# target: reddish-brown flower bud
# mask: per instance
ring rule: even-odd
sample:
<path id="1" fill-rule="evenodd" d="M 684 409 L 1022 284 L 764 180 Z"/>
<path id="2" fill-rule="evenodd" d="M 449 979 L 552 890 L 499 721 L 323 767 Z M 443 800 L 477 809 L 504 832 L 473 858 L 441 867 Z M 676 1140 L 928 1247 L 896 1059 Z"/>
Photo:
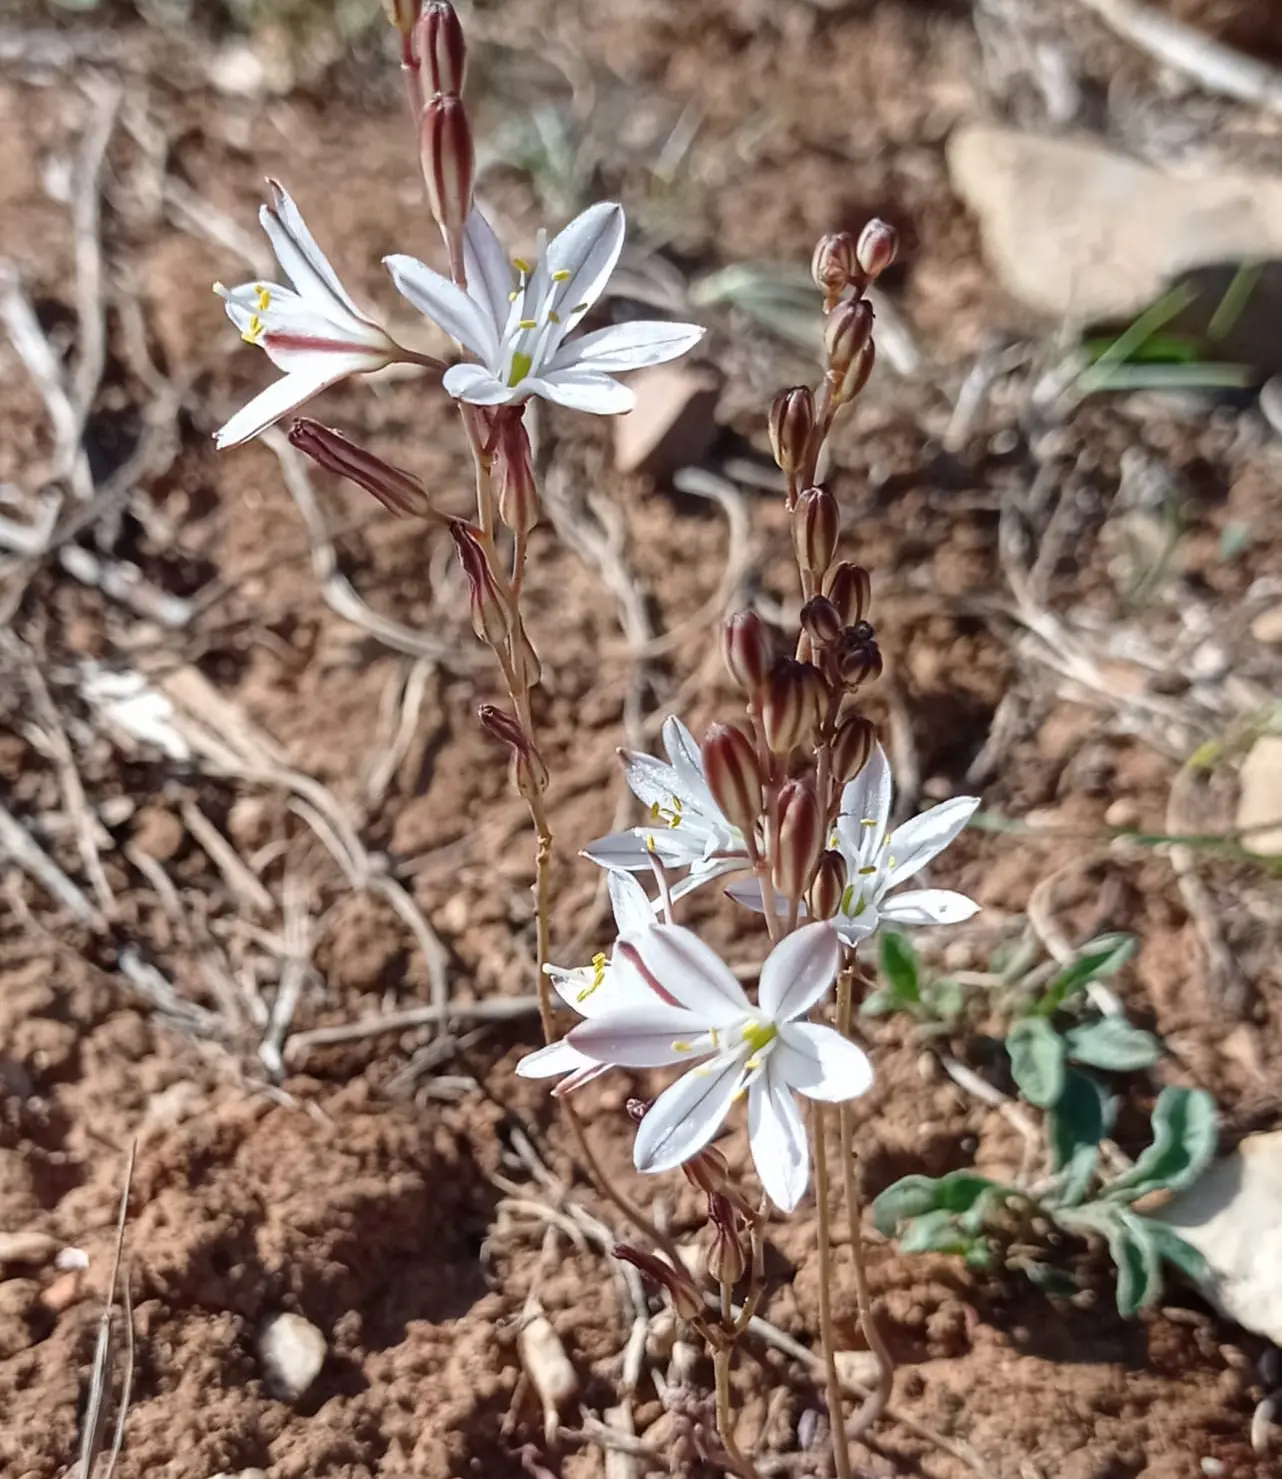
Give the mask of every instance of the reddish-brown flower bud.
<path id="1" fill-rule="evenodd" d="M 898 234 L 892 226 L 880 219 L 875 218 L 867 223 L 860 234 L 856 248 L 856 261 L 867 282 L 875 281 L 895 260 L 898 246 Z"/>
<path id="2" fill-rule="evenodd" d="M 706 779 L 714 797 L 727 819 L 750 838 L 762 811 L 762 775 L 755 748 L 749 736 L 736 725 L 714 723 L 705 734 L 701 749 Z"/>
<path id="3" fill-rule="evenodd" d="M 422 11 L 415 34 L 415 52 L 424 72 L 424 85 L 427 96 L 442 95 L 458 97 L 462 94 L 466 67 L 466 44 L 463 30 L 453 6 L 448 0 L 428 0 Z"/>
<path id="4" fill-rule="evenodd" d="M 496 705 L 486 704 L 478 707 L 477 714 L 482 727 L 492 736 L 509 747 L 513 761 L 514 777 L 518 789 L 523 796 L 545 792 L 550 780 L 549 772 L 537 749 L 514 715 Z"/>
<path id="5" fill-rule="evenodd" d="M 469 587 L 472 623 L 477 636 L 497 650 L 506 642 L 509 629 L 508 611 L 497 585 L 478 532 L 461 520 L 455 520 L 449 527 Z"/>
<path id="6" fill-rule="evenodd" d="M 812 487 L 801 493 L 793 510 L 792 527 L 795 549 L 800 568 L 822 578 L 832 562 L 840 534 L 840 510 L 834 495 L 825 487 Z"/>
<path id="7" fill-rule="evenodd" d="M 499 513 L 505 525 L 514 532 L 527 533 L 539 520 L 539 503 L 529 440 L 520 410 L 513 414 L 509 411 L 497 418 L 494 429 L 491 468 L 492 480 L 497 493 Z"/>
<path id="8" fill-rule="evenodd" d="M 847 873 L 845 859 L 839 851 L 829 850 L 821 854 L 809 891 L 807 902 L 810 915 L 813 919 L 830 919 L 838 912 L 846 885 Z"/>
<path id="9" fill-rule="evenodd" d="M 775 664 L 768 678 L 761 704 L 763 728 L 768 746 L 775 754 L 784 754 L 808 742 L 820 720 L 827 701 L 827 685 L 818 670 L 808 663 L 785 659 Z"/>
<path id="10" fill-rule="evenodd" d="M 676 1268 L 655 1255 L 624 1244 L 617 1244 L 611 1249 L 613 1256 L 636 1267 L 646 1279 L 669 1293 L 679 1315 L 690 1321 L 701 1315 L 704 1308 L 702 1297 L 688 1272 L 683 1268 Z"/>
<path id="11" fill-rule="evenodd" d="M 871 755 L 876 742 L 876 727 L 862 715 L 850 714 L 839 723 L 830 743 L 830 765 L 834 780 L 843 784 L 853 779 L 864 767 Z"/>
<path id="12" fill-rule="evenodd" d="M 830 305 L 837 300 L 854 276 L 858 266 L 855 237 L 849 232 L 841 231 L 827 234 L 820 238 L 813 253 L 811 267 L 812 277 Z"/>
<path id="13" fill-rule="evenodd" d="M 858 622 L 843 633 L 837 656 L 836 668 L 839 678 L 848 690 L 853 690 L 870 679 L 880 676 L 883 667 L 881 655 L 871 625 L 866 622 Z"/>
<path id="14" fill-rule="evenodd" d="M 535 687 L 541 680 L 542 672 L 541 661 L 529 637 L 523 622 L 519 621 L 514 636 L 514 658 L 518 670 L 524 677 L 527 687 Z"/>
<path id="15" fill-rule="evenodd" d="M 800 624 L 816 648 L 821 648 L 837 640 L 843 628 L 838 612 L 830 600 L 823 596 L 815 596 L 803 605 L 800 612 Z"/>
<path id="16" fill-rule="evenodd" d="M 772 875 L 775 888 L 790 901 L 798 900 L 805 894 L 826 839 L 826 826 L 814 789 L 808 782 L 795 780 L 785 784 L 779 793 L 776 834 L 772 859 Z"/>
<path id="17" fill-rule="evenodd" d="M 749 610 L 734 613 L 726 619 L 722 629 L 722 655 L 727 669 L 734 682 L 749 696 L 754 695 L 765 681 L 769 668 L 772 644 L 767 626 L 758 614 Z"/>
<path id="18" fill-rule="evenodd" d="M 725 1156 L 714 1147 L 707 1147 L 680 1167 L 690 1183 L 709 1198 L 709 1216 L 719 1215 L 719 1208 L 729 1206 L 744 1220 L 752 1220 L 756 1216 L 754 1205 L 733 1183 Z M 628 1112 L 638 1124 L 650 1106 L 642 1100 L 628 1100 Z"/>
<path id="19" fill-rule="evenodd" d="M 864 619 L 870 604 L 871 582 L 868 571 L 862 567 L 842 561 L 831 573 L 825 583 L 825 593 L 835 606 L 845 626 L 852 626 Z"/>
<path id="20" fill-rule="evenodd" d="M 844 405 L 855 399 L 863 390 L 869 379 L 875 364 L 876 355 L 875 342 L 870 339 L 842 377 L 830 373 L 829 380 L 834 406 Z"/>
<path id="21" fill-rule="evenodd" d="M 464 105 L 458 97 L 446 94 L 433 97 L 423 108 L 420 120 L 420 160 L 432 212 L 439 225 L 446 231 L 460 231 L 471 209 L 474 172 L 474 151 L 471 133 Z"/>
<path id="22" fill-rule="evenodd" d="M 724 1222 L 714 1219 L 706 1258 L 706 1266 L 709 1277 L 719 1285 L 733 1287 L 744 1277 L 748 1260 L 743 1238 L 737 1222 Z"/>
<path id="23" fill-rule="evenodd" d="M 791 474 L 804 465 L 815 422 L 814 401 L 809 387 L 801 386 L 779 392 L 773 400 L 769 417 L 769 433 L 772 449 L 777 465 L 787 474 Z"/>
<path id="24" fill-rule="evenodd" d="M 322 467 L 357 484 L 390 511 L 400 516 L 416 516 L 443 523 L 445 518 L 432 507 L 426 490 L 418 479 L 411 474 L 390 464 L 337 431 L 305 416 L 292 422 L 288 435 L 290 443 Z"/>
<path id="25" fill-rule="evenodd" d="M 826 319 L 824 333 L 828 365 L 830 376 L 840 382 L 871 340 L 874 323 L 874 312 L 868 300 L 858 299 L 840 304 Z"/>

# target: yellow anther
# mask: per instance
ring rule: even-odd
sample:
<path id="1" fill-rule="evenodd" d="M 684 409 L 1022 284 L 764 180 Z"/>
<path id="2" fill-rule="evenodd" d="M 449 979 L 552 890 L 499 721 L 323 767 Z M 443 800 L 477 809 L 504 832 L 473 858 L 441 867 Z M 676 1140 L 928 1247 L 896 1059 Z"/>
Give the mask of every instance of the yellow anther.
<path id="1" fill-rule="evenodd" d="M 576 995 L 576 1001 L 581 1003 L 588 999 L 603 983 L 607 966 L 607 956 L 602 952 L 598 952 L 592 959 L 593 980 Z"/>
<path id="2" fill-rule="evenodd" d="M 693 1052 L 693 1043 L 683 1040 L 674 1040 L 671 1046 L 674 1052 L 683 1053 Z"/>
<path id="3" fill-rule="evenodd" d="M 859 876 L 875 876 L 879 870 L 875 865 L 869 865 L 861 868 L 857 870 Z"/>
<path id="4" fill-rule="evenodd" d="M 246 328 L 242 333 L 242 339 L 248 344 L 257 344 L 263 332 L 263 323 L 260 316 L 256 313 L 251 315 Z"/>
<path id="5" fill-rule="evenodd" d="M 574 306 L 570 311 L 573 313 L 585 312 L 590 306 L 588 303 L 584 302 Z"/>
<path id="6" fill-rule="evenodd" d="M 513 264 L 518 271 L 527 275 L 533 271 L 532 267 L 525 259 L 517 257 L 513 259 Z"/>
<path id="7" fill-rule="evenodd" d="M 645 840 L 645 844 L 648 851 L 652 853 L 656 852 L 656 843 L 653 835 L 648 835 Z"/>
<path id="8" fill-rule="evenodd" d="M 261 313 L 266 312 L 270 305 L 271 301 L 271 294 L 269 289 L 265 285 L 259 284 L 256 287 L 258 302 L 258 311 Z"/>
<path id="9" fill-rule="evenodd" d="M 662 813 L 657 801 L 652 803 L 649 808 L 649 812 L 651 819 L 657 821 L 661 819 Z"/>
<path id="10" fill-rule="evenodd" d="M 558 326 L 561 322 L 560 315 L 553 311 L 549 311 L 548 316 L 549 322 Z"/>
<path id="11" fill-rule="evenodd" d="M 865 828 L 875 828 L 878 826 L 878 822 L 874 819 L 865 818 L 861 820 L 860 825 Z"/>
<path id="12" fill-rule="evenodd" d="M 569 281 L 572 275 L 570 271 L 566 269 L 554 271 L 551 275 L 552 280 L 559 283 Z"/>
<path id="13" fill-rule="evenodd" d="M 533 330 L 537 328 L 538 324 L 537 320 L 531 319 L 520 319 L 517 327 L 523 330 Z"/>
<path id="14" fill-rule="evenodd" d="M 518 290 L 511 290 L 508 295 L 508 300 L 510 304 L 516 302 L 521 295 Z"/>
<path id="15" fill-rule="evenodd" d="M 834 830 L 829 837 L 827 845 L 829 849 L 838 849 L 840 840 L 837 832 Z"/>
<path id="16" fill-rule="evenodd" d="M 896 865 L 896 860 L 892 855 L 887 857 L 886 865 L 888 869 L 893 869 Z"/>

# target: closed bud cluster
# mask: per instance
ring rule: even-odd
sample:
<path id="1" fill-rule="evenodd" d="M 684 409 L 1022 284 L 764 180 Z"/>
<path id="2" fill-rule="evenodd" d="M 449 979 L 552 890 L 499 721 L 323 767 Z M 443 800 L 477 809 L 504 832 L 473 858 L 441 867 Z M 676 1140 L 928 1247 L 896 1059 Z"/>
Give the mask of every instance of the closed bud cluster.
<path id="1" fill-rule="evenodd" d="M 824 333 L 829 373 L 835 382 L 843 381 L 871 341 L 874 323 L 874 312 L 868 300 L 858 299 L 840 304 L 826 319 Z"/>
<path id="2" fill-rule="evenodd" d="M 808 387 L 801 386 L 781 391 L 774 397 L 769 416 L 769 436 L 776 463 L 785 474 L 791 475 L 804 465 L 815 424 L 814 398 Z"/>
<path id="3" fill-rule="evenodd" d="M 433 216 L 444 231 L 460 232 L 471 209 L 474 172 L 474 148 L 465 108 L 460 98 L 449 93 L 432 97 L 425 105 L 420 116 L 420 160 Z"/>
<path id="4" fill-rule="evenodd" d="M 772 860 L 772 879 L 777 891 L 791 901 L 799 900 L 806 892 L 825 841 L 825 823 L 814 788 L 806 781 L 795 780 L 787 782 L 779 791 L 777 828 Z"/>
<path id="5" fill-rule="evenodd" d="M 703 1300 L 696 1285 L 684 1268 L 678 1269 L 654 1255 L 624 1244 L 618 1244 L 611 1249 L 613 1256 L 636 1267 L 647 1281 L 669 1292 L 679 1316 L 687 1320 L 697 1319 L 704 1311 Z"/>
<path id="6" fill-rule="evenodd" d="M 709 1207 L 712 1235 L 706 1258 L 706 1265 L 709 1276 L 719 1284 L 732 1287 L 742 1279 L 747 1268 L 747 1254 L 738 1218 L 733 1207 L 722 1198 L 712 1198 Z"/>
<path id="7" fill-rule="evenodd" d="M 473 628 L 477 636 L 497 650 L 506 642 L 509 630 L 509 619 L 505 604 L 500 594 L 478 533 L 463 521 L 455 520 L 449 527 L 460 562 L 468 582 Z"/>
<path id="8" fill-rule="evenodd" d="M 728 820 L 750 838 L 762 811 L 762 774 L 753 742 L 745 732 L 736 725 L 714 723 L 708 730 L 700 747 L 707 783 L 718 805 Z"/>
<path id="9" fill-rule="evenodd" d="M 840 535 L 840 510 L 834 495 L 825 487 L 812 487 L 800 494 L 793 511 L 792 526 L 795 550 L 800 568 L 822 579 L 832 562 Z"/>
<path id="10" fill-rule="evenodd" d="M 841 231 L 824 235 L 817 243 L 812 257 L 811 270 L 814 281 L 825 296 L 826 305 L 830 306 L 837 300 L 853 278 L 858 268 L 858 262 L 855 239 L 850 232 Z"/>
<path id="11" fill-rule="evenodd" d="M 866 622 L 859 622 L 843 632 L 836 658 L 836 671 L 843 685 L 849 690 L 857 688 L 870 679 L 880 676 L 883 666 L 880 651 L 871 625 Z"/>
<path id="12" fill-rule="evenodd" d="M 858 714 L 850 714 L 838 724 L 829 746 L 831 770 L 834 780 L 841 784 L 849 782 L 862 770 L 869 760 L 876 742 L 876 730 L 871 721 Z"/>
<path id="13" fill-rule="evenodd" d="M 722 628 L 722 654 L 725 665 L 732 679 L 745 694 L 752 697 L 765 682 L 768 673 L 772 644 L 766 624 L 755 611 L 741 611 L 727 618 Z"/>
<path id="14" fill-rule="evenodd" d="M 831 918 L 838 912 L 847 882 L 846 862 L 840 852 L 828 849 L 820 857 L 809 891 L 807 902 L 810 916 L 817 920 Z"/>
<path id="15" fill-rule="evenodd" d="M 491 470 L 493 483 L 497 493 L 499 512 L 504 524 L 514 532 L 525 534 L 539 521 L 539 507 L 530 444 L 523 420 L 522 412 L 518 410 L 514 415 L 511 411 L 498 415 L 494 426 Z"/>
<path id="16" fill-rule="evenodd" d="M 854 400 L 862 391 L 870 378 L 876 359 L 875 343 L 870 339 L 844 373 L 840 376 L 830 373 L 829 380 L 834 406 L 841 406 Z"/>
<path id="17" fill-rule="evenodd" d="M 895 260 L 898 246 L 898 235 L 895 229 L 882 219 L 874 218 L 865 225 L 859 237 L 856 249 L 857 263 L 867 282 L 875 281 Z"/>
<path id="18" fill-rule="evenodd" d="M 318 465 L 357 484 L 391 512 L 400 516 L 416 516 L 443 522 L 443 517 L 432 507 L 426 490 L 418 479 L 409 473 L 393 466 L 337 431 L 307 417 L 293 421 L 288 434 L 289 441 Z"/>
<path id="19" fill-rule="evenodd" d="M 792 659 L 784 659 L 775 665 L 770 674 L 761 703 L 761 717 L 767 744 L 773 753 L 783 755 L 807 743 L 824 716 L 829 697 L 827 685 L 819 671 L 810 664 Z"/>
<path id="20" fill-rule="evenodd" d="M 816 596 L 804 604 L 800 612 L 800 624 L 816 648 L 822 648 L 837 640 L 843 629 L 843 624 L 835 606 L 826 596 Z"/>
<path id="21" fill-rule="evenodd" d="M 466 66 L 466 45 L 463 30 L 452 4 L 447 0 L 428 0 L 418 22 L 415 37 L 415 51 L 420 64 L 425 70 L 426 93 L 429 98 L 435 95 L 459 97 L 462 93 Z"/>
<path id="22" fill-rule="evenodd" d="M 843 562 L 831 572 L 825 584 L 825 593 L 836 608 L 841 618 L 843 626 L 852 626 L 864 619 L 869 608 L 871 596 L 871 581 L 868 571 L 862 567 Z"/>

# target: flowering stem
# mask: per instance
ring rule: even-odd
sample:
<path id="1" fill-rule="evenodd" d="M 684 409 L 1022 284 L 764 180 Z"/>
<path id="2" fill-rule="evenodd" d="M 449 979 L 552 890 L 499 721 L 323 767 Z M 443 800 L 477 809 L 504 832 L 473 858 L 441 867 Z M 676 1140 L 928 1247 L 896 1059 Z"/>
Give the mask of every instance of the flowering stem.
<path id="1" fill-rule="evenodd" d="M 733 1333 L 729 1339 L 718 1340 L 714 1350 L 714 1364 L 717 1431 L 731 1468 L 743 1479 L 759 1479 L 756 1468 L 738 1446 L 733 1433 L 734 1420 L 730 1387 L 730 1373 L 734 1347 Z M 731 1286 L 723 1279 L 720 1284 L 721 1317 L 724 1330 L 734 1332 L 735 1326 Z"/>
<path id="2" fill-rule="evenodd" d="M 852 1479 L 849 1452 L 845 1435 L 842 1398 L 835 1360 L 836 1349 L 831 1307 L 832 1276 L 831 1261 L 831 1195 L 826 1154 L 825 1135 L 827 1115 L 824 1106 L 817 1101 L 812 1104 L 812 1131 L 818 1214 L 819 1292 L 821 1345 L 825 1371 L 832 1447 L 838 1479 Z"/>
<path id="3" fill-rule="evenodd" d="M 844 1192 L 857 1303 L 862 1334 L 878 1362 L 877 1384 L 847 1428 L 847 1438 L 856 1438 L 868 1431 L 882 1413 L 889 1399 L 893 1381 L 894 1365 L 873 1311 L 862 1242 L 862 1205 L 855 1188 L 853 1140 L 853 1112 L 849 1102 L 839 1106 L 839 1120 Z M 849 967 L 841 972 L 838 983 L 838 1029 L 848 1038 L 851 1031 L 853 971 Z"/>

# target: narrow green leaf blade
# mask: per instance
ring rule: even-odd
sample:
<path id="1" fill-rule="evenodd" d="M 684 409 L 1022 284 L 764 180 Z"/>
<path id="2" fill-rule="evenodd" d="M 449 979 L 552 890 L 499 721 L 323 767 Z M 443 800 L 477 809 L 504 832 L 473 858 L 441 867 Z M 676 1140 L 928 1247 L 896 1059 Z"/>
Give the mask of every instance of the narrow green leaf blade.
<path id="1" fill-rule="evenodd" d="M 1071 963 L 1050 982 L 1037 1006 L 1038 1013 L 1049 1017 L 1093 981 L 1106 979 L 1116 973 L 1134 953 L 1137 943 L 1135 936 L 1123 933 L 1100 935 L 1083 947 L 1078 959 Z"/>

